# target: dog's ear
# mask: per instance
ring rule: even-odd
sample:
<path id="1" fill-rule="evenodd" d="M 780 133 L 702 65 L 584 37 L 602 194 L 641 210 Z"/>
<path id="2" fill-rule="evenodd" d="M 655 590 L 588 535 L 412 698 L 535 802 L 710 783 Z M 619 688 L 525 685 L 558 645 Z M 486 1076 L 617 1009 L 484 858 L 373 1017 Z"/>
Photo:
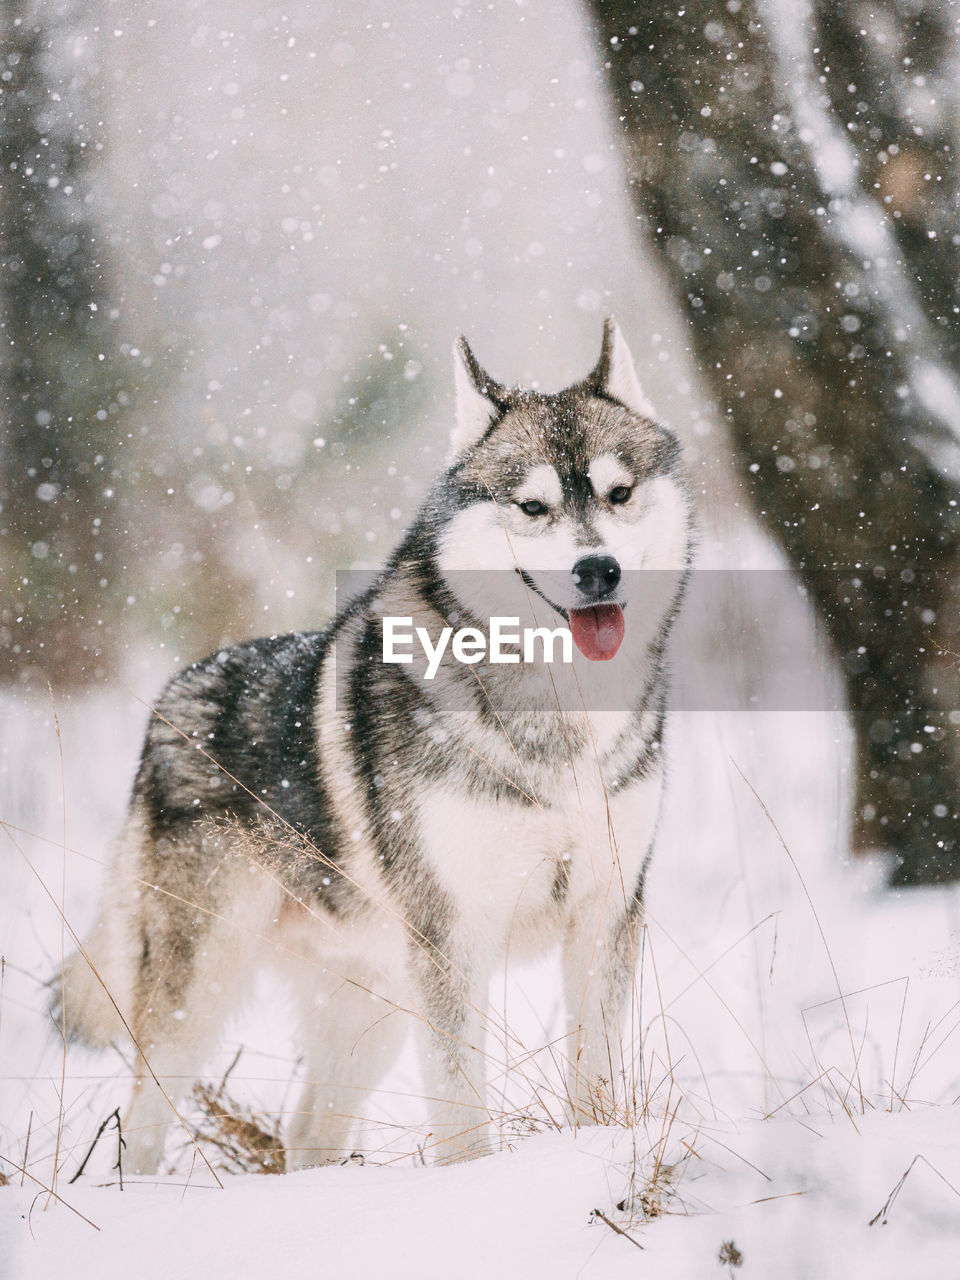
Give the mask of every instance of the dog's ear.
<path id="1" fill-rule="evenodd" d="M 481 439 L 489 427 L 506 410 L 509 396 L 508 390 L 490 378 L 480 365 L 465 338 L 460 335 L 455 344 L 456 421 L 451 435 L 449 456 L 451 460 L 464 450 Z"/>
<path id="2" fill-rule="evenodd" d="M 641 416 L 653 419 L 657 414 L 644 392 L 637 375 L 629 348 L 618 326 L 611 316 L 604 321 L 602 350 L 599 361 L 587 380 L 590 388 L 599 394 L 614 400 Z"/>

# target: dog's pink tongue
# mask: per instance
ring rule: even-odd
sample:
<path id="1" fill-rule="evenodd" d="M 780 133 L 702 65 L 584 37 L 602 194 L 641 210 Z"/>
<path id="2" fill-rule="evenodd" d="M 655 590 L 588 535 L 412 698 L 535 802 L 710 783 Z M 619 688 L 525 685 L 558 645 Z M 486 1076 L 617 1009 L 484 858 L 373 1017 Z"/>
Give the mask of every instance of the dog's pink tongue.
<path id="1" fill-rule="evenodd" d="M 625 634 L 625 622 L 622 608 L 618 604 L 606 603 L 569 611 L 570 630 L 578 648 L 589 660 L 602 661 L 612 659 L 618 651 Z"/>

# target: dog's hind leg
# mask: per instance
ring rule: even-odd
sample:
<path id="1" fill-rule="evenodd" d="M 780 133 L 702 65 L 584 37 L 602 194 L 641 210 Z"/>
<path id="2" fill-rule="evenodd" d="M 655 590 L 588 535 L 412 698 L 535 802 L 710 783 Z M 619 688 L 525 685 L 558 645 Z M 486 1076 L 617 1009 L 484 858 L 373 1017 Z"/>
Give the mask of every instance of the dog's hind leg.
<path id="1" fill-rule="evenodd" d="M 298 981 L 301 1010 L 302 1039 L 306 1062 L 306 1081 L 291 1123 L 286 1146 L 289 1168 L 303 1168 L 336 1161 L 351 1153 L 349 1140 L 356 1121 L 362 1118 L 364 1099 L 376 1088 L 400 1052 L 407 1029 L 407 1017 L 392 1002 L 377 994 L 384 986 L 383 975 L 366 968 L 352 968 L 326 998 L 315 999 L 309 973 Z"/>
<path id="2" fill-rule="evenodd" d="M 200 885 L 199 877 L 193 877 L 192 902 L 168 889 L 145 890 L 138 917 L 140 953 L 134 998 L 132 1029 L 138 1049 L 137 1072 L 132 1099 L 122 1128 L 127 1144 L 125 1163 L 132 1172 L 155 1173 L 162 1159 L 167 1131 L 216 1047 L 226 1021 L 249 993 L 259 956 L 254 937 L 263 935 L 276 898 L 248 866 L 234 862 L 222 865 Z M 183 860 L 202 856 L 195 846 L 172 848 L 167 857 Z"/>

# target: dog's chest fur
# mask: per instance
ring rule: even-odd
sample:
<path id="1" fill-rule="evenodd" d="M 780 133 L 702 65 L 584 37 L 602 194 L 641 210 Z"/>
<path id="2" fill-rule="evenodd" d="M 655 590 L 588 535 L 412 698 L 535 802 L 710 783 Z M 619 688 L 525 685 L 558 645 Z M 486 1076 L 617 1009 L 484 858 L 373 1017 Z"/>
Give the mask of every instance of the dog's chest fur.
<path id="1" fill-rule="evenodd" d="M 460 911 L 475 913 L 479 928 L 501 936 L 505 931 L 520 941 L 520 934 L 566 921 L 582 902 L 595 896 L 598 885 L 610 888 L 622 909 L 624 896 L 631 896 L 639 880 L 645 848 L 628 836 L 631 830 L 645 830 L 656 812 L 660 782 L 638 783 L 628 795 L 611 795 L 597 778 L 596 769 L 569 770 L 564 795 L 552 794 L 550 803 L 527 805 L 470 797 L 439 787 L 427 790 L 418 803 L 419 823 L 424 855 L 435 877 Z"/>

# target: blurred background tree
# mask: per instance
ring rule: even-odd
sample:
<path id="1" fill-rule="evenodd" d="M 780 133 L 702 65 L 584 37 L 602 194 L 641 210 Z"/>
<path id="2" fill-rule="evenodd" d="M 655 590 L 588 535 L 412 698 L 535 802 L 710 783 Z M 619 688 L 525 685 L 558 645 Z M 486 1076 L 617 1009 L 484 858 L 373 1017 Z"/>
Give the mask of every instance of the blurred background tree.
<path id="1" fill-rule="evenodd" d="M 139 207 L 129 225 L 118 208 L 140 184 L 128 171 L 111 171 L 128 91 L 123 80 L 143 68 L 110 60 L 109 6 L 90 9 L 71 0 L 11 0 L 2 13 L 4 63 L 0 83 L 0 149 L 4 174 L 0 242 L 0 398 L 0 680 L 25 689 L 51 680 L 59 690 L 114 683 L 144 636 L 175 665 L 250 633 L 322 620 L 314 584 L 322 561 L 331 578 L 323 605 L 331 606 L 333 568 L 362 556 L 372 525 L 398 521 L 404 479 L 386 454 L 414 433 L 426 401 L 418 361 L 406 359 L 403 329 L 378 316 L 354 317 L 355 345 L 321 395 L 296 371 L 297 389 L 277 415 L 275 393 L 265 377 L 258 410 L 236 404 L 258 384 L 239 369 L 245 325 L 262 300 L 226 321 L 223 293 L 208 259 L 197 296 L 178 297 L 169 313 L 135 296 L 147 255 L 140 241 L 155 226 Z M 138 161 L 143 159 L 142 130 L 160 130 L 146 165 L 154 182 L 156 153 L 169 147 L 169 116 L 137 89 L 129 94 Z M 219 409 L 220 381 L 203 377 L 203 351 L 196 334 L 206 322 L 226 336 L 233 401 Z M 277 340 L 293 327 L 291 307 L 274 305 L 266 316 L 263 370 L 281 372 L 294 361 Z M 187 273 L 162 222 L 162 264 L 148 282 L 170 294 Z M 235 263 L 242 288 L 256 289 L 248 260 Z M 313 292 L 308 308 L 322 315 L 334 299 Z M 270 268 L 280 279 L 291 274 L 283 262 Z M 186 226 L 175 238 L 182 246 L 192 229 Z M 327 368 L 314 359 L 313 377 Z"/>
<path id="2" fill-rule="evenodd" d="M 113 628 L 123 596 L 127 536 L 120 511 L 126 409 L 130 400 L 105 278 L 104 235 L 93 216 L 89 169 L 98 145 L 82 73 L 63 69 L 51 59 L 52 31 L 64 18 L 48 8 L 44 22 L 28 0 L 7 0 L 2 13 L 3 67 L 0 82 L 0 148 L 4 192 L 0 220 L 0 396 L 0 531 L 4 588 L 0 600 L 0 675 L 9 680 L 36 670 L 55 673 L 64 685 L 88 682 L 110 662 Z"/>
<path id="3" fill-rule="evenodd" d="M 960 876 L 960 734 L 956 675 L 957 627 L 956 567 L 960 526 L 960 207 L 957 153 L 957 6 L 947 0 L 900 0 L 868 6 L 852 0 L 820 0 L 811 10 L 780 0 L 693 0 L 683 5 L 594 1 L 592 8 L 639 223 L 691 325 L 698 361 L 727 423 L 742 477 L 758 514 L 809 588 L 843 671 L 858 744 L 853 847 L 890 849 L 896 856 L 895 884 L 930 883 Z"/>

